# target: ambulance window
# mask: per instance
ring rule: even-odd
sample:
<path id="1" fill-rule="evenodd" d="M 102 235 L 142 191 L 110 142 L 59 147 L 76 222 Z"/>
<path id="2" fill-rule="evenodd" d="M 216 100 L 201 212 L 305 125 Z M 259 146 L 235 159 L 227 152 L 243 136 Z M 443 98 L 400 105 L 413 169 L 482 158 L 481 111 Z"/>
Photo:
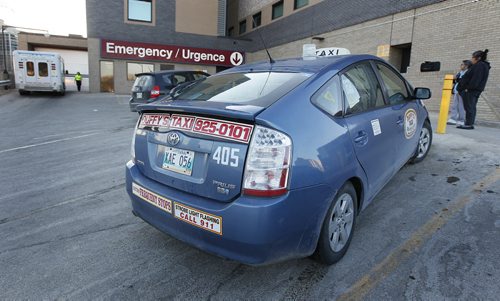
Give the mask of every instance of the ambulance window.
<path id="1" fill-rule="evenodd" d="M 48 64 L 43 62 L 39 62 L 41 63 L 38 63 L 38 72 L 40 77 L 47 77 L 48 75 Z"/>
<path id="2" fill-rule="evenodd" d="M 312 97 L 312 102 L 319 107 L 333 116 L 339 116 L 342 112 L 342 97 L 340 85 L 338 76 L 335 76 L 319 89 Z"/>
<path id="3" fill-rule="evenodd" d="M 34 76 L 34 63 L 30 61 L 29 60 L 26 64 L 27 71 L 25 72 L 27 72 L 27 76 Z"/>

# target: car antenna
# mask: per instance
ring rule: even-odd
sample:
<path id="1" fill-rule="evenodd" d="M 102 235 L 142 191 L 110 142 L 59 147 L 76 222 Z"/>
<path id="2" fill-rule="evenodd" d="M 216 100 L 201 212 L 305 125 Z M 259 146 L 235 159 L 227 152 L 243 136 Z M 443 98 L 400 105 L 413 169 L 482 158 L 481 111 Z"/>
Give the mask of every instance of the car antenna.
<path id="1" fill-rule="evenodd" d="M 256 31 L 258 34 L 264 47 L 268 57 L 269 57 L 269 60 L 270 64 L 274 64 L 275 62 L 271 56 L 269 52 L 265 42 L 261 34 L 260 30 L 256 24 L 255 19 L 256 18 L 252 17 L 252 20 L 254 28 L 256 28 Z"/>

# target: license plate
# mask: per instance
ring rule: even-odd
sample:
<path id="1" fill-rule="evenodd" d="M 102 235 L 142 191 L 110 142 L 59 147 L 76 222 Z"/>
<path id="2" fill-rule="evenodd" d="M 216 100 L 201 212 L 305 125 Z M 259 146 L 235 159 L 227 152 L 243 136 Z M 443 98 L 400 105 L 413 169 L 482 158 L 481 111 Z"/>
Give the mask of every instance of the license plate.
<path id="1" fill-rule="evenodd" d="M 190 176 L 192 174 L 192 170 L 194 161 L 194 157 L 195 153 L 192 151 L 185 150 L 169 147 L 167 147 L 164 155 L 162 167 L 167 170 L 171 171 Z"/>
<path id="2" fill-rule="evenodd" d="M 136 98 L 141 99 L 142 97 L 142 92 L 138 92 L 140 93 L 136 93 Z"/>

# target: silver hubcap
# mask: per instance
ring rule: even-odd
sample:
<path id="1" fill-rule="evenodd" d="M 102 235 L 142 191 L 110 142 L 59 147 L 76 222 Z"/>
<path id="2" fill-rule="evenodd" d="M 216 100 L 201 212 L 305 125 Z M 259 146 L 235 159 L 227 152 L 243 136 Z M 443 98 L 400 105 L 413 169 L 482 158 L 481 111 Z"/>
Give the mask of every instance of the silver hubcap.
<path id="1" fill-rule="evenodd" d="M 346 244 L 351 234 L 353 224 L 354 216 L 354 205 L 352 197 L 348 194 L 344 192 L 336 203 L 329 220 L 329 231 L 330 245 L 331 249 L 335 252 L 339 252 Z"/>
<path id="2" fill-rule="evenodd" d="M 428 129 L 424 127 L 421 132 L 420 134 L 418 150 L 417 158 L 420 158 L 425 155 L 428 150 L 429 146 L 430 138 L 430 133 Z"/>

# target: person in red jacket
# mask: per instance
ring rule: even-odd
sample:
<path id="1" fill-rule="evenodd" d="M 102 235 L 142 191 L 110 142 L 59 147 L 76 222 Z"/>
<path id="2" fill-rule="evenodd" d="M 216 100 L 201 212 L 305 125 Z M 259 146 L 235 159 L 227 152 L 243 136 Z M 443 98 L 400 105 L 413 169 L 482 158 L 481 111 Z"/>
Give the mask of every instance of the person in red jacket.
<path id="1" fill-rule="evenodd" d="M 483 51 L 479 50 L 474 52 L 471 59 L 473 65 L 463 76 L 458 85 L 457 90 L 463 98 L 465 113 L 465 125 L 458 125 L 457 128 L 462 129 L 474 129 L 474 126 L 476 114 L 476 107 L 480 94 L 484 91 L 489 75 L 490 65 L 487 59 L 488 49 Z"/>

